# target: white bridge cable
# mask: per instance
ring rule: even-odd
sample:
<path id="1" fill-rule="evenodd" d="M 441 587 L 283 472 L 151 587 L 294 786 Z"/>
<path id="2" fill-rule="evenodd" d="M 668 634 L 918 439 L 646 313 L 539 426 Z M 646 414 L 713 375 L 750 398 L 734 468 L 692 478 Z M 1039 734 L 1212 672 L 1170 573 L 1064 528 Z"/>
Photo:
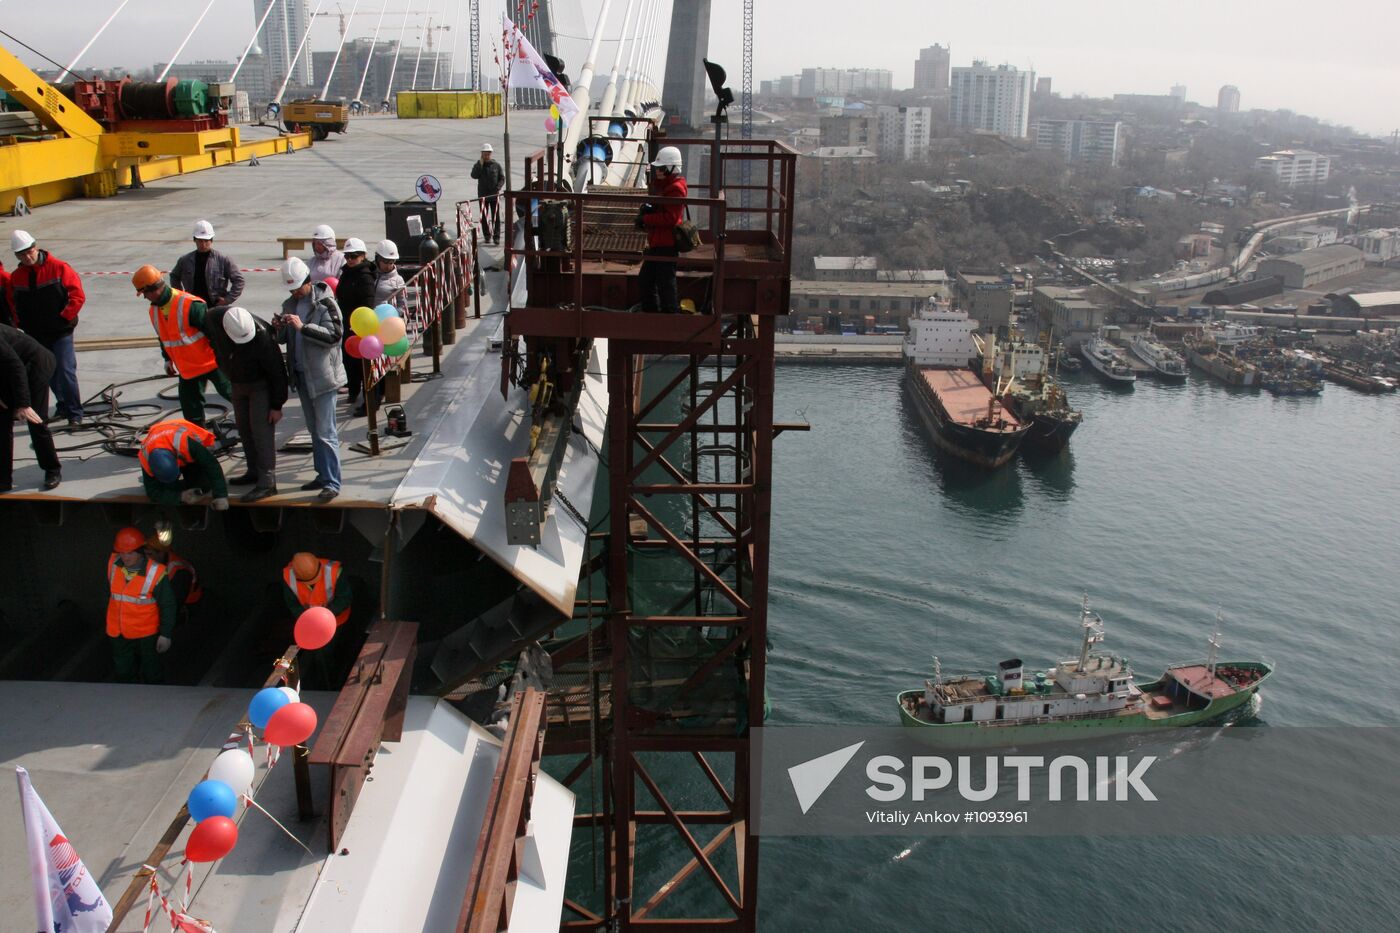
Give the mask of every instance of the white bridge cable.
<path id="1" fill-rule="evenodd" d="M 296 67 L 309 39 L 310 34 L 325 0 L 317 0 L 316 7 L 308 18 L 308 24 L 299 44 L 297 50 L 288 67 L 288 71 L 273 101 L 280 104 L 282 97 L 295 71 Z"/>
<path id="2" fill-rule="evenodd" d="M 622 90 L 614 104 L 613 115 L 620 116 L 631 103 L 635 84 L 635 70 L 643 23 L 654 6 L 654 0 L 643 0 L 632 34 L 629 45 L 629 51 Z"/>
<path id="3" fill-rule="evenodd" d="M 389 104 L 393 95 L 393 84 L 407 26 L 412 13 L 415 0 L 409 0 L 408 9 L 401 26 L 400 35 L 395 47 L 395 51 L 390 73 L 384 95 L 384 104 Z"/>
<path id="4" fill-rule="evenodd" d="M 165 67 L 156 79 L 158 82 L 164 81 L 196 30 L 210 12 L 215 0 L 208 0 L 208 2 L 167 63 Z"/>
<path id="5" fill-rule="evenodd" d="M 269 16 L 277 5 L 278 0 L 271 0 L 254 29 L 228 80 L 231 84 L 235 80 Z"/>
<path id="6" fill-rule="evenodd" d="M 449 87 L 454 86 L 455 72 L 461 35 L 460 25 L 462 0 L 457 0 L 452 29 L 453 41 L 449 64 L 449 72 L 447 82 Z"/>
<path id="7" fill-rule="evenodd" d="M 563 158 L 567 164 L 572 164 L 580 137 L 589 122 L 588 115 L 591 99 L 591 87 L 595 70 L 595 63 L 612 0 L 603 0 L 591 37 L 586 59 L 571 89 L 571 95 L 579 110 L 579 114 L 566 128 L 563 140 Z"/>
<path id="8" fill-rule="evenodd" d="M 353 100 L 362 102 L 362 97 L 368 74 L 373 64 L 378 39 L 388 4 L 387 0 L 381 8 L 372 37 L 363 72 Z"/>
<path id="9" fill-rule="evenodd" d="M 129 0 L 122 0 L 117 7 L 102 24 L 90 39 L 74 57 L 72 63 L 59 74 L 53 83 L 59 83 L 78 66 L 81 59 L 89 50 L 110 24 L 129 2 Z"/>
<path id="10" fill-rule="evenodd" d="M 599 108 L 599 114 L 605 116 L 611 116 L 617 93 L 617 87 L 619 71 L 625 48 L 628 25 L 631 21 L 633 11 L 636 6 L 636 0 L 628 0 L 621 32 L 618 39 L 613 62 L 608 81 Z"/>
<path id="11" fill-rule="evenodd" d="M 432 19 L 432 9 L 431 0 L 427 0 L 425 4 L 425 11 L 426 15 L 423 27 L 420 34 L 411 87 L 412 91 L 417 89 L 419 71 L 424 47 L 430 34 Z"/>
<path id="12" fill-rule="evenodd" d="M 355 16 L 360 0 L 354 0 L 349 16 L 350 21 L 341 32 L 340 39 L 334 56 L 326 77 L 320 97 L 328 100 L 330 86 L 347 38 Z M 372 48 L 370 57 L 372 60 Z"/>

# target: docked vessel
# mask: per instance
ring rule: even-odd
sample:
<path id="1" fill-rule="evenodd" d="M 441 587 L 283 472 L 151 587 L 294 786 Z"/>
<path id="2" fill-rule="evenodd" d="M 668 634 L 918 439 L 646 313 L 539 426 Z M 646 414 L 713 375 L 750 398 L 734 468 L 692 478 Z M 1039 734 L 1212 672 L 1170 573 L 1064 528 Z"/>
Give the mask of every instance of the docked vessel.
<path id="1" fill-rule="evenodd" d="M 1057 367 L 1069 372 L 1079 372 L 1082 368 L 1082 364 L 1079 358 L 1070 353 L 1062 344 L 1057 351 Z"/>
<path id="2" fill-rule="evenodd" d="M 1002 343 L 989 342 L 982 347 L 981 370 L 984 383 L 1021 421 L 1030 423 L 1023 447 L 1053 452 L 1064 449 L 1083 418 L 1082 413 L 1070 407 L 1062 386 L 1049 372 L 1050 355 L 1042 345 L 1025 340 L 1018 332 L 1013 331 L 1011 339 Z"/>
<path id="3" fill-rule="evenodd" d="M 1259 371 L 1253 364 L 1236 356 L 1232 350 L 1219 346 L 1211 336 L 1200 338 L 1187 338 L 1185 342 L 1186 357 L 1191 364 L 1217 380 L 1228 385 L 1243 387 L 1254 387 L 1259 385 Z"/>
<path id="4" fill-rule="evenodd" d="M 1187 376 L 1187 367 L 1184 359 L 1179 353 L 1152 339 L 1146 332 L 1135 336 L 1130 344 L 1131 351 L 1140 359 L 1148 364 L 1159 377 L 1171 381 L 1184 381 Z"/>
<path id="5" fill-rule="evenodd" d="M 1136 382 L 1136 374 L 1124 358 L 1121 351 L 1108 340 L 1101 327 L 1099 332 L 1084 342 L 1081 347 L 1081 353 L 1090 366 L 1111 383 L 1125 387 L 1130 387 Z"/>
<path id="6" fill-rule="evenodd" d="M 918 413 L 927 426 L 935 443 L 950 454 L 990 469 L 1004 465 L 1017 452 L 1030 426 L 1020 420 L 982 383 L 970 365 L 977 352 L 972 333 L 977 324 L 963 311 L 952 309 L 949 305 L 932 300 L 911 320 L 903 345 L 906 367 L 906 381 Z"/>
<path id="7" fill-rule="evenodd" d="M 1397 386 L 1395 378 L 1370 373 L 1352 363 L 1336 360 L 1325 360 L 1322 365 L 1322 372 L 1327 379 L 1334 382 L 1362 392 L 1377 394 L 1396 391 Z"/>
<path id="8" fill-rule="evenodd" d="M 954 745 L 1021 744 L 1031 742 L 1064 741 L 1084 731 L 1135 731 L 1196 725 L 1213 721 L 1247 703 L 1272 673 L 1272 665 L 1263 659 L 1218 661 L 1219 635 L 1212 636 L 1206 660 L 1169 666 L 1159 679 L 1138 683 L 1130 664 L 1122 657 L 1093 651 L 1104 640 L 1104 620 L 1090 609 L 1086 595 L 1081 610 L 1082 643 L 1078 657 L 1062 660 L 1049 670 L 1025 675 L 1020 658 L 1001 661 L 998 672 L 943 676 L 936 657 L 933 677 L 923 688 L 903 691 L 897 699 L 903 725 L 926 729 L 935 741 Z"/>
<path id="9" fill-rule="evenodd" d="M 1232 322 L 1222 322 L 1214 325 L 1206 330 L 1206 335 L 1213 339 L 1217 346 L 1225 347 L 1234 346 L 1252 340 L 1258 339 L 1262 334 L 1262 328 L 1254 325 L 1244 325 Z"/>

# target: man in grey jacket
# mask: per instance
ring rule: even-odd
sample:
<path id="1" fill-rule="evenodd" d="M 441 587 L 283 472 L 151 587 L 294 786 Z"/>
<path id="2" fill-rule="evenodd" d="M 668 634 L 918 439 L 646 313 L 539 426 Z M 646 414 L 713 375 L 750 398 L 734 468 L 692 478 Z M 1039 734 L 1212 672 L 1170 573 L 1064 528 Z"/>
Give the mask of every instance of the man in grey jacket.
<path id="1" fill-rule="evenodd" d="M 228 256 L 213 249 L 214 229 L 207 220 L 197 220 L 194 226 L 193 239 L 196 249 L 180 257 L 170 274 L 171 285 L 176 289 L 197 295 L 210 309 L 234 304 L 242 294 L 244 287 L 244 278 L 236 263 Z"/>
<path id="2" fill-rule="evenodd" d="M 274 322 L 278 327 L 279 339 L 290 348 L 292 377 L 312 439 L 315 478 L 302 486 L 302 490 L 320 490 L 318 498 L 326 503 L 337 497 L 341 486 L 339 447 L 336 419 L 337 390 L 347 382 L 340 347 L 344 330 L 341 313 L 330 287 L 323 283 L 313 283 L 306 262 L 293 256 L 282 265 L 282 279 L 290 294 Z"/>

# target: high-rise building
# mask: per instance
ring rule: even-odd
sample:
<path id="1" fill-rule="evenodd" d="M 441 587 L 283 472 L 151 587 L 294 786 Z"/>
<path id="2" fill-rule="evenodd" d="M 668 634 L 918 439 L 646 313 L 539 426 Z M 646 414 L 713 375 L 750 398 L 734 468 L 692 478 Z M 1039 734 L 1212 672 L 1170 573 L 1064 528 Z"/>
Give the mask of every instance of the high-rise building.
<path id="1" fill-rule="evenodd" d="M 1113 167 L 1119 166 L 1123 152 L 1123 126 L 1121 122 L 1074 120 L 1054 120 L 1040 119 L 1031 127 L 1031 136 L 1036 150 L 1060 152 L 1069 163 Z"/>
<path id="2" fill-rule="evenodd" d="M 878 128 L 868 116 L 842 115 L 840 116 L 825 116 L 820 119 L 820 146 L 827 148 L 864 147 L 873 149 L 877 138 Z"/>
<path id="3" fill-rule="evenodd" d="M 1255 169 L 1269 175 L 1278 185 L 1289 188 L 1325 182 L 1330 175 L 1330 157 L 1307 150 L 1281 150 L 1256 159 Z"/>
<path id="4" fill-rule="evenodd" d="M 1047 76 L 1037 78 L 1035 85 L 1035 96 L 1047 97 L 1051 95 L 1052 91 L 1052 78 Z"/>
<path id="5" fill-rule="evenodd" d="M 801 74 L 801 81 L 797 96 L 805 98 L 834 97 L 849 95 L 876 95 L 892 90 L 892 72 L 886 69 L 860 69 L 804 68 Z"/>
<path id="6" fill-rule="evenodd" d="M 294 70 L 290 66 L 309 27 L 309 18 L 305 0 L 253 0 L 254 22 L 261 21 L 270 4 L 276 3 L 263 25 L 257 40 L 266 61 L 267 75 L 274 96 L 292 70 L 288 86 L 310 86 L 313 80 L 312 59 L 309 50 L 303 49 Z"/>
<path id="7" fill-rule="evenodd" d="M 1027 137 L 1029 105 L 1034 78 L 1034 72 L 1015 69 L 1006 64 L 992 67 L 981 61 L 974 61 L 971 66 L 951 68 L 950 119 L 955 125 L 992 131 L 1003 135 L 1021 138 Z"/>
<path id="8" fill-rule="evenodd" d="M 898 106 L 882 106 L 877 109 L 878 129 L 878 149 L 881 156 L 901 161 L 925 158 L 928 152 L 933 109 L 926 107 Z"/>
<path id="9" fill-rule="evenodd" d="M 1219 91 L 1217 108 L 1220 112 L 1235 113 L 1239 111 L 1240 101 L 1240 93 L 1238 88 L 1232 85 L 1226 85 L 1221 87 Z"/>
<path id="10" fill-rule="evenodd" d="M 950 49 L 937 44 L 921 50 L 915 62 L 913 89 L 917 91 L 940 91 L 949 89 L 951 57 Z"/>
<path id="11" fill-rule="evenodd" d="M 1172 86 L 1170 92 L 1170 96 L 1181 102 L 1185 102 L 1187 95 L 1187 88 L 1183 85 L 1178 84 Z"/>

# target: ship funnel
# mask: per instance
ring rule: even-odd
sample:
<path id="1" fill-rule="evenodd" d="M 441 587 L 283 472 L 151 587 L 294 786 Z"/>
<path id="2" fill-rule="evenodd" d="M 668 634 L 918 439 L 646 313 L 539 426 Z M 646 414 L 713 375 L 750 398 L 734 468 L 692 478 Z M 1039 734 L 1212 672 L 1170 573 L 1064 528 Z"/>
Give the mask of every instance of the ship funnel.
<path id="1" fill-rule="evenodd" d="M 999 662 L 999 667 L 1003 694 L 1021 694 L 1023 690 L 1022 672 L 1023 664 L 1022 660 L 1017 657 Z"/>

